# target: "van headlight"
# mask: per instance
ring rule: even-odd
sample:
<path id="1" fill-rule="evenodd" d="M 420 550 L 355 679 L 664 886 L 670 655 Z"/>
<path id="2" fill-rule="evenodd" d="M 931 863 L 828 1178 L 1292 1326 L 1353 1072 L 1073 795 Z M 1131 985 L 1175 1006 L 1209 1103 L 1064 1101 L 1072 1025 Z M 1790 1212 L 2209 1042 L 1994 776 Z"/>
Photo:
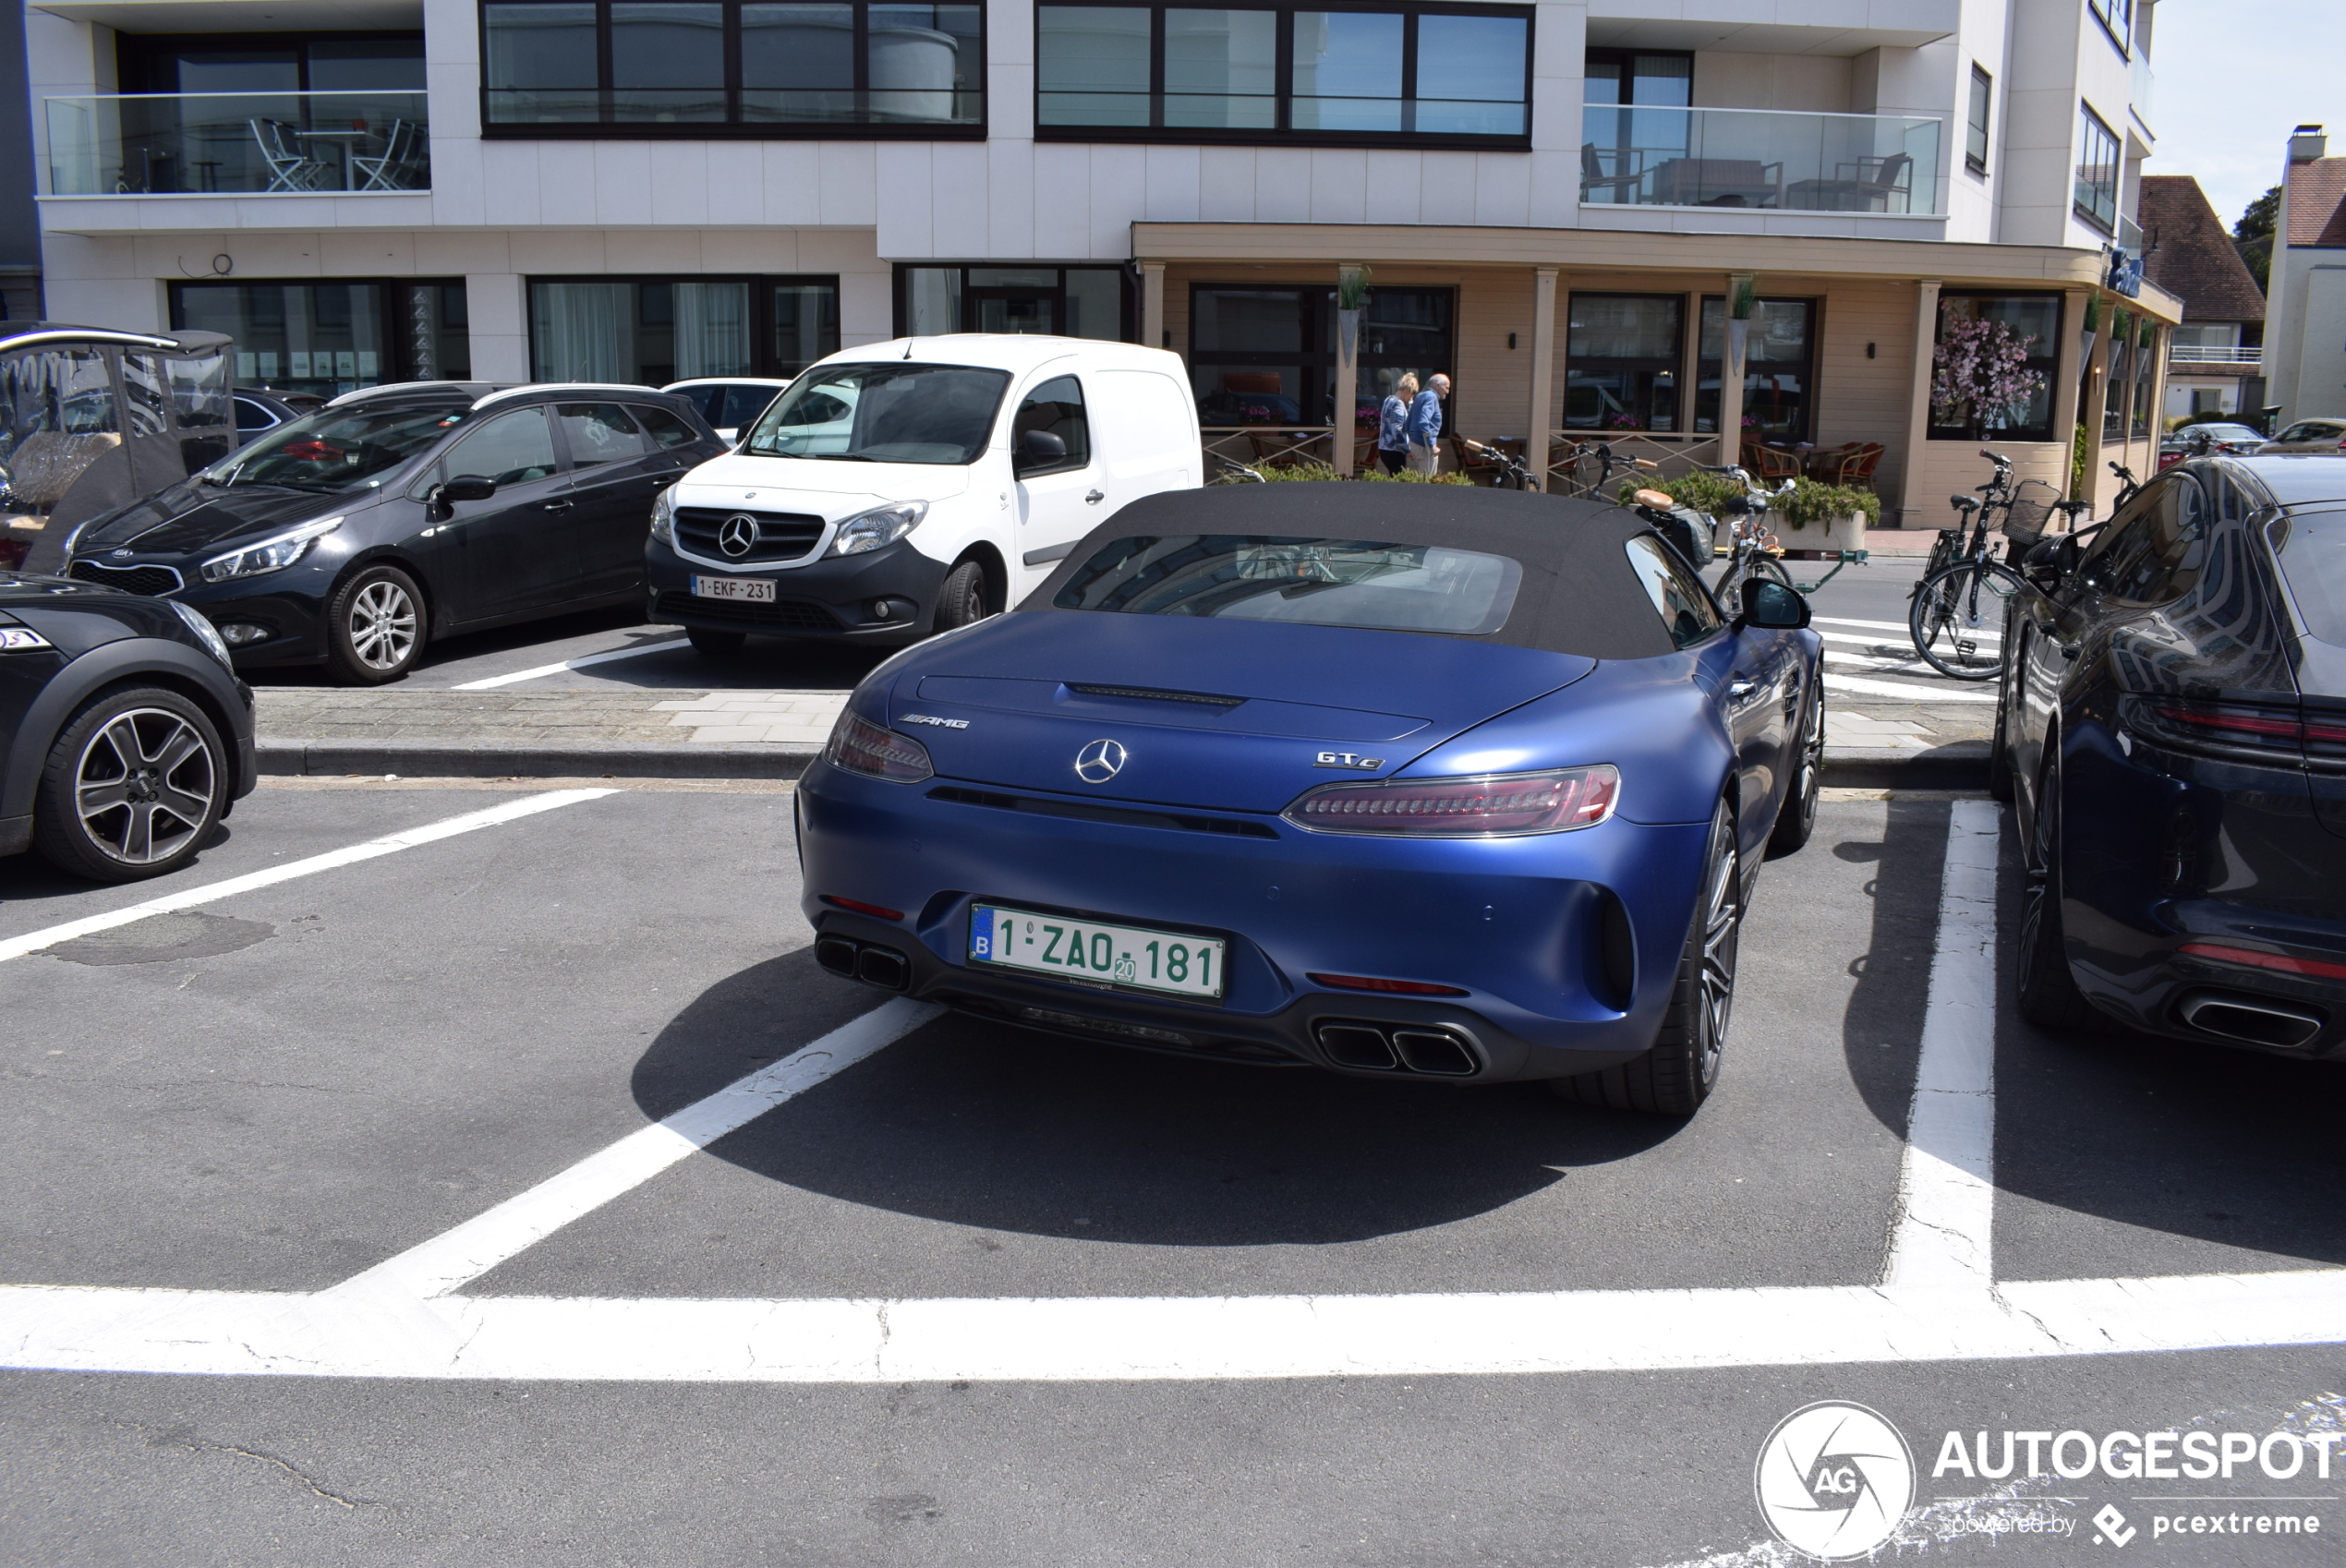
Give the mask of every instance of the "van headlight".
<path id="1" fill-rule="evenodd" d="M 826 555 L 849 556 L 877 550 L 903 537 L 923 521 L 929 505 L 925 501 L 910 501 L 877 507 L 847 518 L 839 526 Z"/>
<path id="2" fill-rule="evenodd" d="M 199 570 L 205 580 L 215 583 L 262 574 L 284 569 L 300 561 L 318 538 L 339 528 L 345 518 L 336 515 L 313 521 L 289 531 L 204 561 Z"/>
<path id="3" fill-rule="evenodd" d="M 673 548 L 675 512 L 674 485 L 659 491 L 654 500 L 650 518 L 649 532 L 651 539 Z"/>

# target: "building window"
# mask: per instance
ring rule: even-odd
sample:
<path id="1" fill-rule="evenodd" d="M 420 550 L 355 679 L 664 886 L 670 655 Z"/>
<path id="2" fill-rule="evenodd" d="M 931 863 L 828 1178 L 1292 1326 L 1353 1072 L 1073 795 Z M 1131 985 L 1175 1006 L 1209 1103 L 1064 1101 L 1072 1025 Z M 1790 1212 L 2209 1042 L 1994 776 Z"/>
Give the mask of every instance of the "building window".
<path id="1" fill-rule="evenodd" d="M 289 34 L 222 33 L 189 35 L 160 35 L 117 32 L 115 45 L 119 90 L 127 94 L 185 94 L 424 91 L 426 85 L 424 38 L 421 32 Z"/>
<path id="2" fill-rule="evenodd" d="M 1670 431 L 1681 428 L 1679 371 L 1682 357 L 1684 297 L 1677 296 L 1575 294 L 1570 296 L 1565 404 L 1565 427 L 1606 431 Z"/>
<path id="3" fill-rule="evenodd" d="M 1131 340 L 1133 306 L 1129 277 L 1123 267 L 898 267 L 897 271 L 897 334 L 931 335 L 960 332 L 1038 333 L 1116 341 Z"/>
<path id="4" fill-rule="evenodd" d="M 2140 440 L 2149 438 L 2155 374 L 2159 356 L 2156 328 L 2147 328 L 2141 332 L 2135 350 L 2135 371 L 2134 391 L 2130 405 L 2129 433 L 2132 440 Z"/>
<path id="5" fill-rule="evenodd" d="M 486 0 L 482 6 L 484 127 L 486 134 L 707 138 L 711 134 L 776 138 L 832 135 L 983 138 L 984 8 L 977 5 L 905 5 L 875 0 Z"/>
<path id="6" fill-rule="evenodd" d="M 683 379 L 725 376 L 792 376 L 839 347 L 837 278 L 705 278 L 671 280 L 582 277 L 529 280 L 532 380 L 659 385 Z"/>
<path id="7" fill-rule="evenodd" d="M 1785 444 L 1812 440 L 1814 329 L 1816 304 L 1813 300 L 1762 298 L 1757 302 L 1747 341 L 1744 399 L 1740 440 Z M 1724 297 L 1713 296 L 1702 299 L 1698 362 L 1698 392 L 1694 429 L 1704 434 L 1717 431 L 1723 371 Z"/>
<path id="8" fill-rule="evenodd" d="M 1966 166 L 1972 173 L 1985 175 L 1988 167 L 1992 96 L 1992 80 L 1989 73 L 1975 64 L 1971 72 L 1965 159 Z"/>
<path id="9" fill-rule="evenodd" d="M 1208 428 L 1264 425 L 1336 425 L 1336 296 L 1332 289 L 1199 284 L 1191 288 L 1189 362 L 1202 425 Z M 1357 381 L 1350 399 L 1356 432 L 1374 436 L 1379 405 L 1406 374 L 1415 374 L 1423 391 L 1433 374 L 1453 370 L 1455 294 L 1451 289 L 1372 288 L 1363 305 L 1356 357 Z"/>
<path id="10" fill-rule="evenodd" d="M 2081 108 L 2080 141 L 2074 200 L 2074 213 L 2107 235 L 2116 234 L 2120 146 L 2117 138 L 2089 106 Z"/>
<path id="11" fill-rule="evenodd" d="M 328 397 L 365 387 L 409 380 L 467 380 L 471 374 L 466 289 L 459 280 L 386 280 L 382 281 L 175 283 L 169 287 L 172 327 L 219 332 L 235 339 L 235 382 L 240 387 Z"/>
<path id="12" fill-rule="evenodd" d="M 2131 51 L 2135 0 L 2089 0 L 2089 8 L 2122 53 Z"/>
<path id="13" fill-rule="evenodd" d="M 2057 373 L 2062 300 L 2059 294 L 1976 294 L 1949 290 L 1941 298 L 1932 370 L 1929 435 L 1931 440 L 2040 441 L 2052 440 L 2052 389 Z"/>
<path id="14" fill-rule="evenodd" d="M 1490 6 L 1382 5 L 1345 10 L 1217 9 L 1111 4 L 1036 7 L 1037 135 L 1046 139 L 1260 142 L 1266 139 L 1343 145 L 1412 143 L 1505 147 L 1529 146 L 1530 8 Z"/>

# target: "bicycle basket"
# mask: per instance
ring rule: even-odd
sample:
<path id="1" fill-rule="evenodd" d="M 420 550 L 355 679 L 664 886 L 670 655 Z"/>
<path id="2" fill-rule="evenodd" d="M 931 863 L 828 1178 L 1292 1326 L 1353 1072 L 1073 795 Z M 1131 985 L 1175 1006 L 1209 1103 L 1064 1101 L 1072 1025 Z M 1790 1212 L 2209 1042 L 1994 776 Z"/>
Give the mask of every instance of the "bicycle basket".
<path id="1" fill-rule="evenodd" d="M 2013 501 L 2003 518 L 2001 529 L 2008 538 L 2026 544 L 2033 543 L 2043 537 L 2053 513 L 2052 507 L 2063 498 L 2056 488 L 2043 481 L 2032 479 L 2022 482 L 2016 488 Z"/>

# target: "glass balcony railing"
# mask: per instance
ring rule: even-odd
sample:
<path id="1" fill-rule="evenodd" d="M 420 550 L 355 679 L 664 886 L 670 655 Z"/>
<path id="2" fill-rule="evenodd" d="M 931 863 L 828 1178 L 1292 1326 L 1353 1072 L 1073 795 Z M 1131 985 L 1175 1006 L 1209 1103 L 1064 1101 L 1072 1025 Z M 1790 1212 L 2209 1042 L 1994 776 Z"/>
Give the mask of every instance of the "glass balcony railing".
<path id="1" fill-rule="evenodd" d="M 2134 219 L 2121 213 L 2118 219 L 2116 243 L 2134 257 L 2141 257 L 2144 253 L 2144 238 L 2142 231 Z"/>
<path id="2" fill-rule="evenodd" d="M 1935 118 L 1796 112 L 1588 104 L 1584 108 L 1581 178 L 1583 203 L 1941 215 L 1940 179 L 1941 121 Z"/>
<path id="3" fill-rule="evenodd" d="M 61 196 L 194 194 L 300 194 L 424 191 L 429 188 L 427 96 L 424 92 L 348 91 L 338 92 L 118 95 L 46 99 L 50 194 Z"/>

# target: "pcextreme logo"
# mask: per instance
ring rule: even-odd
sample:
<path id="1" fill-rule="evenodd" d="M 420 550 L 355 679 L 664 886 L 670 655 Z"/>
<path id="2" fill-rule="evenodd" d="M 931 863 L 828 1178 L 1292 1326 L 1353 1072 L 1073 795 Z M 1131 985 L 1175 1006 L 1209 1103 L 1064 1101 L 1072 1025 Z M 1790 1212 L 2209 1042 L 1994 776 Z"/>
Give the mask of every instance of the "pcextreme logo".
<path id="1" fill-rule="evenodd" d="M 1916 1464 L 1902 1434 L 1880 1414 L 1862 1405 L 1829 1401 L 1804 1406 L 1781 1421 L 1763 1443 L 1754 1471 L 1755 1500 L 1769 1526 L 1787 1545 L 1811 1558 L 1830 1562 L 1863 1556 L 1890 1539 L 1914 1501 Z"/>

